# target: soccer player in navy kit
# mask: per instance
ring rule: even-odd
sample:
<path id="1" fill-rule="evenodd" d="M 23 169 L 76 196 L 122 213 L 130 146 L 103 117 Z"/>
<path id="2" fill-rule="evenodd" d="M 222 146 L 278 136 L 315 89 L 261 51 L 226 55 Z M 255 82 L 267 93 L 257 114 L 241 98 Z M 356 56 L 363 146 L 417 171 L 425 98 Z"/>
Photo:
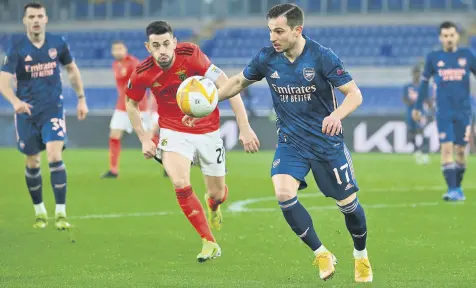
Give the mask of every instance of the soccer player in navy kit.
<path id="1" fill-rule="evenodd" d="M 451 22 L 445 22 L 440 25 L 440 40 L 443 49 L 431 52 L 427 55 L 419 93 L 413 114 L 415 121 L 420 119 L 424 101 L 428 96 L 428 81 L 432 76 L 436 85 L 436 118 L 441 148 L 441 161 L 443 174 L 448 187 L 447 192 L 442 196 L 445 201 L 464 201 L 465 197 L 461 185 L 466 167 L 466 147 L 469 140 L 471 130 L 472 116 L 470 89 L 470 73 L 476 74 L 476 57 L 469 48 L 458 47 L 459 35 L 456 25 Z"/>
<path id="2" fill-rule="evenodd" d="M 419 121 L 415 121 L 412 116 L 412 112 L 415 107 L 415 104 L 418 97 L 418 91 L 420 83 L 420 79 L 421 71 L 420 65 L 416 65 L 412 70 L 412 82 L 405 85 L 403 91 L 403 102 L 407 107 L 406 116 L 406 120 L 408 136 L 410 140 L 414 145 L 415 149 L 415 156 L 417 164 L 427 164 L 429 161 L 428 153 L 429 151 L 429 142 L 427 138 L 423 136 L 423 131 L 430 115 L 430 111 L 431 99 L 429 96 L 427 99 L 428 109 L 425 109 L 425 117 Z M 421 136 L 423 140 L 421 144 L 417 142 L 417 136 Z"/>
<path id="3" fill-rule="evenodd" d="M 334 198 L 339 208 L 345 216 L 345 222 L 354 242 L 355 274 L 355 282 L 371 282 L 373 276 L 366 249 L 367 231 L 365 213 L 356 196 L 358 188 L 354 175 L 351 157 L 343 141 L 341 120 L 357 108 L 362 103 L 362 96 L 360 91 L 338 57 L 330 50 L 302 34 L 304 16 L 302 10 L 294 4 L 280 4 L 270 9 L 267 16 L 272 46 L 263 48 L 251 61 L 243 72 L 232 77 L 218 92 L 221 101 L 232 97 L 251 84 L 265 78 L 270 88 L 277 117 L 278 144 L 271 170 L 275 193 L 284 216 L 291 228 L 314 253 L 315 259 L 313 263 L 319 270 L 320 279 L 327 280 L 335 273 L 336 257 L 323 246 L 316 233 L 310 215 L 297 199 L 297 191 L 306 187 L 305 177 L 311 169 L 319 189 L 327 196 Z M 334 86 L 347 96 L 342 104 L 338 107 L 334 91 Z M 258 151 L 254 142 L 244 143 L 247 151 Z"/>
<path id="4" fill-rule="evenodd" d="M 68 74 L 72 86 L 76 91 L 78 98 L 77 112 L 79 120 L 83 120 L 88 112 L 83 86 L 79 70 L 73 60 L 68 46 L 62 37 L 45 32 L 45 27 L 48 21 L 45 8 L 41 4 L 31 3 L 25 5 L 23 22 L 26 28 L 26 35 L 11 40 L 0 76 L 0 92 L 12 105 L 15 111 L 15 124 L 17 135 L 17 142 L 19 151 L 26 155 L 26 168 L 25 175 L 26 183 L 34 205 L 36 220 L 33 226 L 37 228 L 44 228 L 47 224 L 47 212 L 42 199 L 42 178 L 40 170 L 40 152 L 46 149 L 47 157 L 49 164 L 52 186 L 56 202 L 55 217 L 55 227 L 60 230 L 69 229 L 71 226 L 66 217 L 66 200 L 67 178 L 65 166 L 62 160 L 62 152 L 66 138 L 66 132 L 61 81 L 60 76 L 60 64 L 64 66 Z M 12 75 L 16 75 L 17 85 L 16 95 L 11 86 Z"/>

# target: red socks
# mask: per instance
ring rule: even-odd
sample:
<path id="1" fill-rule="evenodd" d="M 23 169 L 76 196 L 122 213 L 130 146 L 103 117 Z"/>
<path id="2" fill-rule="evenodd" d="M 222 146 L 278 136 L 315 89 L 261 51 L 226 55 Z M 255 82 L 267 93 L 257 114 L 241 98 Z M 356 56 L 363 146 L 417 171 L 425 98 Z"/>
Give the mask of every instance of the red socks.
<path id="1" fill-rule="evenodd" d="M 121 143 L 120 139 L 116 139 L 110 138 L 109 141 L 109 146 L 110 166 L 110 171 L 115 174 L 119 173 L 118 172 L 119 161 L 119 157 L 121 149 Z"/>
<path id="2" fill-rule="evenodd" d="M 212 234 L 209 226 L 207 220 L 205 213 L 200 201 L 197 197 L 193 191 L 191 185 L 181 189 L 175 189 L 177 199 L 181 208 L 185 215 L 198 233 L 200 234 L 201 238 L 205 238 L 207 240 L 212 242 L 216 242 Z"/>

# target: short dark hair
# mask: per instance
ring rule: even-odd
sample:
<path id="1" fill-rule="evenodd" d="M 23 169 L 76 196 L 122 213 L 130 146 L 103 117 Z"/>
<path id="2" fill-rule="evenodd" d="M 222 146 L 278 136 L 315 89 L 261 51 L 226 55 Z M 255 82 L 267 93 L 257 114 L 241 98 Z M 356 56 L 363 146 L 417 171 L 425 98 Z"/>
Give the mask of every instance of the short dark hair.
<path id="1" fill-rule="evenodd" d="M 45 10 L 45 6 L 43 4 L 36 2 L 31 2 L 24 5 L 24 16 L 28 8 L 38 9 L 42 9 L 43 7 Z"/>
<path id="2" fill-rule="evenodd" d="M 454 22 L 446 21 L 442 23 L 441 22 L 439 29 L 440 34 L 443 29 L 455 28 L 457 31 L 458 33 L 458 28 L 456 24 Z"/>
<path id="3" fill-rule="evenodd" d="M 173 35 L 173 31 L 171 26 L 165 21 L 154 21 L 147 26 L 146 31 L 147 37 L 148 37 L 153 34 L 158 35 L 169 33 Z"/>
<path id="4" fill-rule="evenodd" d="M 268 12 L 267 15 L 267 19 L 271 19 L 276 18 L 280 16 L 282 16 L 286 17 L 288 25 L 292 28 L 303 25 L 304 21 L 304 14 L 301 8 L 294 4 L 281 4 L 273 6 Z"/>

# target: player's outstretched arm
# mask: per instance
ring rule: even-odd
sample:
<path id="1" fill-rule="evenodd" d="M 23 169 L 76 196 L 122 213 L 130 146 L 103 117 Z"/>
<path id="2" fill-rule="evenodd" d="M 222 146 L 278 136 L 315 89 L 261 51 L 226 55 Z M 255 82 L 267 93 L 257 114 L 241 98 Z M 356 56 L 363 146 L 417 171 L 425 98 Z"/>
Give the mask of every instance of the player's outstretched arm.
<path id="1" fill-rule="evenodd" d="M 243 73 L 239 73 L 228 79 L 223 85 L 223 86 L 218 89 L 219 102 L 233 97 L 240 93 L 242 90 L 250 85 L 256 81 L 247 80 L 244 76 Z"/>
<path id="2" fill-rule="evenodd" d="M 130 98 L 126 94 L 126 109 L 127 113 L 132 125 L 135 132 L 142 144 L 142 151 L 146 159 L 153 158 L 156 154 L 156 147 L 155 143 L 151 140 L 150 134 L 145 131 L 142 124 L 142 120 L 140 115 L 140 111 L 138 106 L 140 101 L 136 101 Z"/>
<path id="3" fill-rule="evenodd" d="M 82 81 L 80 72 L 75 62 L 72 62 L 64 66 L 68 74 L 69 80 L 71 85 L 75 91 L 78 98 L 77 113 L 78 119 L 81 120 L 85 119 L 88 112 L 89 112 L 86 100 L 83 83 Z"/>
<path id="4" fill-rule="evenodd" d="M 240 94 L 236 94 L 229 99 L 231 107 L 235 115 L 236 119 L 238 125 L 240 130 L 240 134 L 239 138 L 243 145 L 246 152 L 254 153 L 258 151 L 260 144 L 258 139 L 255 133 L 250 126 L 246 110 Z M 220 87 L 225 87 L 229 80 L 225 73 L 221 73 L 221 74 L 215 82 L 216 85 L 220 91 Z M 241 87 L 240 91 L 244 89 Z M 221 92 L 218 92 L 219 96 Z"/>
<path id="5" fill-rule="evenodd" d="M 31 116 L 31 110 L 29 109 L 33 107 L 29 104 L 20 100 L 15 94 L 12 87 L 12 83 L 13 75 L 10 73 L 1 70 L 0 75 L 0 92 L 4 97 L 8 101 L 11 103 L 16 113 L 26 113 Z"/>

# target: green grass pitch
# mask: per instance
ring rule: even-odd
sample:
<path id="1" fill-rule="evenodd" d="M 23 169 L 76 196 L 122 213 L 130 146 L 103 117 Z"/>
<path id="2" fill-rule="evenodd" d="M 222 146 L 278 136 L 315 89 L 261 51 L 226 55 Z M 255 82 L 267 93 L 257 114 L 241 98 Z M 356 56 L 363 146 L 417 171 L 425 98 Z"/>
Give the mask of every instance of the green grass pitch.
<path id="1" fill-rule="evenodd" d="M 231 151 L 227 155 L 229 199 L 225 204 L 223 230 L 214 233 L 224 252 L 221 258 L 202 264 L 197 263 L 196 256 L 201 248 L 200 239 L 179 209 L 170 181 L 162 177 L 162 167 L 153 160 L 145 161 L 139 150 L 122 151 L 120 179 L 102 181 L 98 176 L 107 169 L 107 150 L 67 150 L 64 156 L 68 174 L 67 212 L 74 229 L 75 244 L 70 242 L 68 233 L 55 231 L 53 222 L 44 230 L 33 230 L 34 211 L 24 182 L 24 164 L 22 156 L 15 149 L 1 149 L 0 154 L 0 287 L 239 287 L 355 287 L 353 276 L 352 242 L 345 227 L 344 219 L 332 200 L 321 197 L 313 181 L 309 179 L 310 187 L 300 193 L 302 202 L 310 211 L 321 240 L 338 258 L 337 274 L 330 282 L 321 282 L 312 264 L 312 254 L 289 229 L 275 201 L 269 171 L 273 155 L 270 151 L 252 155 Z M 467 201 L 463 204 L 443 203 L 441 196 L 445 189 L 437 154 L 429 166 L 417 166 L 410 155 L 357 154 L 353 157 L 357 180 L 360 187 L 359 197 L 366 211 L 369 231 L 368 246 L 370 259 L 374 270 L 374 282 L 368 287 L 476 287 L 476 195 L 475 158 L 470 159 L 464 184 Z M 50 218 L 54 212 L 54 200 L 50 185 L 46 157 L 42 163 L 44 199 Z M 193 168 L 192 183 L 197 194 L 203 200 L 204 186 L 199 170 Z M 248 204 L 239 201 L 253 199 Z"/>

